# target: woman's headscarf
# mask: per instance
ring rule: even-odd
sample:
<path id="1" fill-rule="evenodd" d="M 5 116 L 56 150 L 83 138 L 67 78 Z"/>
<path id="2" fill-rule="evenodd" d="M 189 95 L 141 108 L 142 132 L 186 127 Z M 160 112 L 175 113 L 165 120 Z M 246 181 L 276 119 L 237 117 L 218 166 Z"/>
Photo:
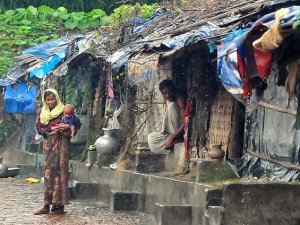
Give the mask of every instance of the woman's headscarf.
<path id="1" fill-rule="evenodd" d="M 62 103 L 56 90 L 54 89 L 47 89 L 43 94 L 42 98 L 43 106 L 40 115 L 40 120 L 41 124 L 46 125 L 53 119 L 58 117 L 62 113 L 64 109 L 64 105 Z M 57 104 L 56 104 L 55 108 L 50 111 L 50 110 L 44 99 L 45 92 L 52 92 L 54 95 L 56 99 Z"/>

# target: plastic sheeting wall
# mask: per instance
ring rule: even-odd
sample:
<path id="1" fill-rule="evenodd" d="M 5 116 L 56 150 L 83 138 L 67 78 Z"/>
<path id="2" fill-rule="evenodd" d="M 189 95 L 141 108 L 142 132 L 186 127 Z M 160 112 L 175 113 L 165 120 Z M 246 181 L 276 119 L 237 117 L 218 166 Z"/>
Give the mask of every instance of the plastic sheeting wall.
<path id="1" fill-rule="evenodd" d="M 296 120 L 296 116 L 272 110 L 259 106 L 257 110 L 252 113 L 249 123 L 248 130 L 249 128 L 248 139 L 248 149 L 252 149 L 258 153 L 274 158 L 278 160 L 285 161 L 295 164 L 299 164 L 300 130 L 295 130 L 294 125 Z M 278 73 L 274 69 L 268 81 L 268 87 L 264 94 L 263 101 L 284 108 L 288 108 L 296 111 L 298 103 L 295 97 L 292 99 L 288 107 L 288 96 L 285 87 L 280 87 L 276 85 L 276 81 Z"/>

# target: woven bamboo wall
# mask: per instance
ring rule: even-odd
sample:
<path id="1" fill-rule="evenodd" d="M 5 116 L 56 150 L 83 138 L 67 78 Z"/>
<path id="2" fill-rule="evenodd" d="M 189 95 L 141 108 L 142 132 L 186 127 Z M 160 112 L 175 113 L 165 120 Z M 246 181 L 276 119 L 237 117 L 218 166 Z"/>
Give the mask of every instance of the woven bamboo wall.
<path id="1" fill-rule="evenodd" d="M 137 135 L 138 139 L 137 142 L 146 142 L 150 133 L 154 131 L 160 131 L 162 126 L 162 122 L 165 109 L 163 102 L 162 96 L 159 90 L 159 83 L 163 80 L 172 77 L 172 72 L 171 61 L 167 61 L 157 69 L 157 72 L 151 76 L 147 77 L 139 77 L 139 71 L 143 71 L 146 67 L 152 68 L 156 67 L 158 58 L 157 54 L 148 57 L 146 53 L 135 57 L 133 62 L 132 60 L 129 65 L 129 69 L 128 73 L 131 78 L 131 81 L 136 85 L 137 89 L 136 100 L 136 104 L 137 108 L 142 109 L 146 109 L 152 90 L 153 92 L 153 96 L 151 110 L 149 118 L 146 120 L 148 114 L 148 110 L 140 114 L 137 112 L 136 117 L 135 127 L 137 128 L 144 123 Z M 143 69 L 138 67 L 144 67 Z M 148 60 L 143 60 L 146 58 Z M 143 122 L 146 121 L 146 123 Z"/>
<path id="2" fill-rule="evenodd" d="M 222 148 L 225 152 L 226 154 L 228 151 L 228 147 L 232 125 L 232 120 L 233 106 L 234 98 L 223 89 L 221 89 L 220 93 L 217 95 L 212 106 L 212 108 L 210 118 L 210 123 L 208 139 L 209 147 L 216 144 L 222 144 Z"/>

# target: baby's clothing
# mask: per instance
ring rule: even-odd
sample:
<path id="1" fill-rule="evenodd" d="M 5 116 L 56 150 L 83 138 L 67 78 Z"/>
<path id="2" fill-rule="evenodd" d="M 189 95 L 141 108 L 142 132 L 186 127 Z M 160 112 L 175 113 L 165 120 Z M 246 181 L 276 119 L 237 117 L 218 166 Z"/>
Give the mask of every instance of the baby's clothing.
<path id="1" fill-rule="evenodd" d="M 68 118 L 63 115 L 62 120 L 61 118 L 61 123 L 63 123 L 71 125 L 76 126 L 77 120 L 76 116 L 75 115 L 74 113 L 73 116 L 70 118 Z"/>

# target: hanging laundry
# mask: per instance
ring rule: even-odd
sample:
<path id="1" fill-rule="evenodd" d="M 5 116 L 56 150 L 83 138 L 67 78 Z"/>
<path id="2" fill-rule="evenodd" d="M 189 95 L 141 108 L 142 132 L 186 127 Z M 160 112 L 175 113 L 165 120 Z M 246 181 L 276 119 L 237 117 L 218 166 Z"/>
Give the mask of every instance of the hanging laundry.
<path id="1" fill-rule="evenodd" d="M 268 77 L 270 74 L 271 65 L 272 59 L 272 52 L 270 51 L 263 51 L 256 49 L 254 49 L 254 55 L 257 68 L 258 74 L 259 77 L 262 78 Z"/>
<path id="2" fill-rule="evenodd" d="M 279 47 L 283 40 L 285 36 L 282 31 L 281 28 L 280 20 L 284 17 L 289 14 L 289 10 L 288 8 L 284 8 L 279 10 L 275 13 L 275 21 L 272 25 L 269 30 L 268 30 L 258 39 L 253 42 L 253 46 L 255 49 L 262 50 L 272 50 Z"/>
<path id="3" fill-rule="evenodd" d="M 298 60 L 293 62 L 288 66 L 289 73 L 286 82 L 285 86 L 289 96 L 288 101 L 290 101 L 294 96 L 296 92 L 296 87 L 298 83 L 298 74 L 299 66 L 299 62 Z"/>
<path id="4" fill-rule="evenodd" d="M 286 82 L 286 79 L 288 75 L 288 72 L 286 68 L 289 64 L 300 58 L 300 48 L 295 48 L 295 43 L 300 43 L 300 32 L 299 30 L 295 32 L 294 32 L 286 38 L 282 44 L 279 48 L 275 50 L 274 55 L 274 61 L 276 61 L 278 67 L 279 73 L 277 81 L 277 85 L 280 86 L 284 86 Z"/>
<path id="5" fill-rule="evenodd" d="M 238 70 L 244 82 L 244 90 L 243 97 L 246 98 L 250 92 L 252 88 L 252 80 L 256 77 L 264 78 L 269 76 L 271 67 L 272 57 L 272 51 L 263 51 L 254 49 L 252 44 L 254 40 L 258 39 L 264 33 L 265 33 L 268 28 L 262 24 L 260 24 L 251 29 L 248 33 L 234 40 L 237 46 L 238 52 Z"/>

